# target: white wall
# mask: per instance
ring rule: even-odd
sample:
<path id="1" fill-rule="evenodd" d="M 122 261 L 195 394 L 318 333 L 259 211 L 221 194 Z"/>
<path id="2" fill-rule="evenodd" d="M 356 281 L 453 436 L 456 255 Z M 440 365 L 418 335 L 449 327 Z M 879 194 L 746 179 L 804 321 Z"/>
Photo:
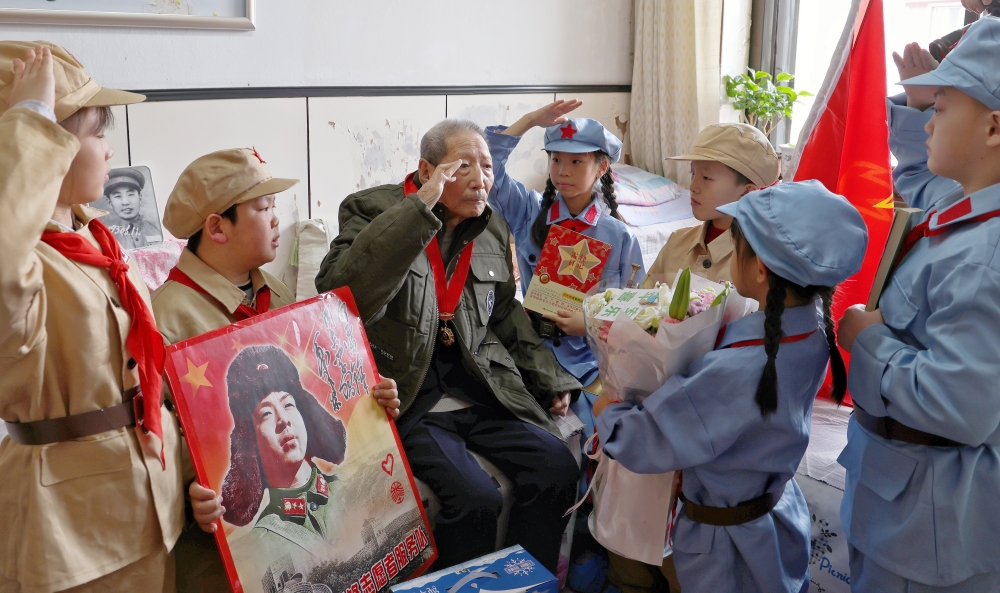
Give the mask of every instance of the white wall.
<path id="1" fill-rule="evenodd" d="M 385 86 L 627 84 L 631 82 L 632 56 L 631 0 L 257 0 L 257 30 L 251 32 L 0 24 L 0 38 L 22 40 L 46 39 L 66 47 L 79 58 L 101 85 L 121 88 L 146 89 L 283 86 Z"/>

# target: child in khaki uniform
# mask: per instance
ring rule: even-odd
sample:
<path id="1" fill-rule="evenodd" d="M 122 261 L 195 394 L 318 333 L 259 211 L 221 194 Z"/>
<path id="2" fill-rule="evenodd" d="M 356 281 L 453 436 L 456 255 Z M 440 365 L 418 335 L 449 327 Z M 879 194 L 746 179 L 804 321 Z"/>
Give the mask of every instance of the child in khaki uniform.
<path id="1" fill-rule="evenodd" d="M 111 106 L 141 102 L 144 96 L 99 87 L 74 57 L 60 47 L 42 43 L 0 42 L 0 270 L 0 413 L 9 434 L 0 441 L 0 593 L 172 591 L 174 574 L 170 552 L 183 527 L 179 432 L 175 415 L 162 403 L 163 344 L 152 317 L 144 282 L 106 226 L 96 219 L 106 213 L 84 206 L 101 197 L 113 152 L 103 137 Z"/>
<path id="2" fill-rule="evenodd" d="M 729 260 L 733 252 L 733 242 L 729 229 L 733 218 L 717 212 L 717 207 L 737 200 L 747 193 L 776 183 L 779 173 L 779 160 L 767 137 L 755 127 L 740 123 L 722 123 L 708 126 L 699 133 L 689 154 L 670 158 L 671 160 L 692 161 L 691 201 L 694 217 L 704 222 L 698 226 L 676 231 L 672 234 L 648 272 L 646 284 L 650 285 L 654 281 L 672 283 L 678 270 L 689 267 L 693 273 L 714 281 L 729 281 Z"/>
<path id="3" fill-rule="evenodd" d="M 278 219 L 274 212 L 275 195 L 296 185 L 299 180 L 274 178 L 256 149 L 243 148 L 218 151 L 198 158 L 184 170 L 167 201 L 163 224 L 175 237 L 188 239 L 188 244 L 166 282 L 153 293 L 152 302 L 153 310 L 166 342 L 174 343 L 295 302 L 292 293 L 282 282 L 259 267 L 275 259 L 279 239 Z M 176 549 L 178 591 L 223 591 L 229 587 L 214 538 L 215 521 L 224 511 L 221 496 L 195 482 L 189 456 L 184 448 L 185 483 L 190 482 L 189 490 L 194 518 L 202 529 L 190 528 L 181 536 Z M 375 389 L 375 398 L 395 416 L 399 403 L 394 380 L 384 379 Z"/>

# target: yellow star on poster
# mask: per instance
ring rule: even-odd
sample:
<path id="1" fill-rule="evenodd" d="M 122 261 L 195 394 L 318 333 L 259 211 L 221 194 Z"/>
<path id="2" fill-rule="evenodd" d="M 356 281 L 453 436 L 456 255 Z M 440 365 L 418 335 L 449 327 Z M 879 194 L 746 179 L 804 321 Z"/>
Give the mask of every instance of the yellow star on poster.
<path id="1" fill-rule="evenodd" d="M 585 282 L 590 270 L 601 263 L 601 260 L 594 256 L 590 251 L 586 240 L 582 240 L 573 246 L 560 246 L 559 249 L 562 261 L 558 273 L 560 275 L 572 275 L 581 282 Z"/>
<path id="2" fill-rule="evenodd" d="M 194 393 L 197 393 L 199 387 L 203 386 L 210 387 L 214 386 L 207 380 L 205 375 L 208 364 L 206 361 L 202 366 L 197 366 L 189 359 L 187 359 L 188 373 L 180 379 L 190 384 Z"/>
<path id="3" fill-rule="evenodd" d="M 243 344 L 239 341 L 235 339 L 233 339 L 232 351 L 233 350 L 238 352 L 244 348 Z"/>

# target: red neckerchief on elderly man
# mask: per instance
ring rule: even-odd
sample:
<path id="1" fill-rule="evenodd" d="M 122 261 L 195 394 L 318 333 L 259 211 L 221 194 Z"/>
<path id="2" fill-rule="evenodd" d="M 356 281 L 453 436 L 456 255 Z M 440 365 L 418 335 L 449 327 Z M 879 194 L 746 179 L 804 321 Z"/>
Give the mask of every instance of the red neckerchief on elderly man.
<path id="1" fill-rule="evenodd" d="M 255 308 L 242 303 L 237 307 L 233 314 L 238 321 L 246 320 L 268 311 L 270 306 L 271 294 L 270 288 L 265 284 L 256 294 L 255 299 Z M 206 290 L 199 285 L 185 273 L 175 266 L 168 274 L 167 280 L 172 280 L 214 299 Z"/>
<path id="2" fill-rule="evenodd" d="M 126 346 L 137 364 L 141 393 L 133 399 L 136 423 L 143 433 L 154 433 L 160 440 L 159 456 L 162 466 L 166 470 L 161 419 L 162 387 L 165 352 L 163 340 L 156 327 L 152 313 L 126 273 L 130 267 L 124 262 L 120 245 L 109 229 L 100 220 L 94 219 L 87 225 L 101 248 L 95 248 L 83 235 L 73 232 L 45 232 L 40 239 L 68 259 L 79 263 L 107 269 L 110 276 L 117 288 L 122 307 L 132 319 L 126 339 Z"/>
<path id="3" fill-rule="evenodd" d="M 434 276 L 440 323 L 440 330 L 439 339 L 444 346 L 451 346 L 456 341 L 452 330 L 447 323 L 454 318 L 454 313 L 461 298 L 471 264 L 472 252 L 474 241 L 470 241 L 468 245 L 462 250 L 456 269 L 449 280 L 437 237 L 435 235 L 425 249 Z M 414 181 L 415 173 L 409 173 L 404 182 L 404 195 L 409 195 L 417 193 L 419 189 Z"/>

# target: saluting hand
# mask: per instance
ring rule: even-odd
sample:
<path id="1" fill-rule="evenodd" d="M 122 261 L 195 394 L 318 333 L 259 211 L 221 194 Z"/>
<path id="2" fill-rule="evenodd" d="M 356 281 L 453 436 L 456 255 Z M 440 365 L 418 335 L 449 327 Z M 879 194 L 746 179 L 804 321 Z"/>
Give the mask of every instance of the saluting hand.
<path id="1" fill-rule="evenodd" d="M 215 533 L 217 529 L 216 520 L 223 516 L 226 510 L 222 505 L 222 497 L 213 491 L 201 485 L 196 481 L 193 481 L 189 488 L 189 494 L 192 504 L 194 518 L 202 530 L 208 533 Z"/>
<path id="2" fill-rule="evenodd" d="M 392 378 L 382 378 L 380 382 L 372 388 L 372 394 L 378 404 L 384 407 L 391 417 L 394 419 L 399 416 L 399 410 L 401 402 L 398 398 L 397 384 Z"/>
<path id="3" fill-rule="evenodd" d="M 28 49 L 25 53 L 25 60 L 13 59 L 13 79 L 9 105 L 12 106 L 26 100 L 37 100 L 47 104 L 53 111 L 55 107 L 55 82 L 52 57 L 50 48 L 39 46 L 34 49 Z"/>
<path id="4" fill-rule="evenodd" d="M 996 0 L 961 0 L 962 5 L 966 10 L 980 15 L 987 7 L 991 7 L 996 4 Z"/>
<path id="5" fill-rule="evenodd" d="M 559 100 L 527 114 L 501 133 L 508 135 L 520 136 L 533 127 L 548 127 L 567 122 L 566 114 L 584 105 L 582 100 L 574 99 L 570 100 Z"/>
<path id="6" fill-rule="evenodd" d="M 428 208 L 433 208 L 439 200 L 443 192 L 444 187 L 446 183 L 456 181 L 454 174 L 462 164 L 462 160 L 459 160 L 448 163 L 444 163 L 436 166 L 429 179 L 423 183 L 417 194 Z"/>
<path id="7" fill-rule="evenodd" d="M 936 87 L 917 87 L 905 85 L 905 80 L 930 72 L 937 68 L 939 64 L 931 55 L 927 49 L 922 48 L 916 42 L 905 45 L 902 57 L 898 52 L 893 52 L 893 59 L 907 95 L 907 105 L 922 110 L 926 109 L 934 104 Z"/>

